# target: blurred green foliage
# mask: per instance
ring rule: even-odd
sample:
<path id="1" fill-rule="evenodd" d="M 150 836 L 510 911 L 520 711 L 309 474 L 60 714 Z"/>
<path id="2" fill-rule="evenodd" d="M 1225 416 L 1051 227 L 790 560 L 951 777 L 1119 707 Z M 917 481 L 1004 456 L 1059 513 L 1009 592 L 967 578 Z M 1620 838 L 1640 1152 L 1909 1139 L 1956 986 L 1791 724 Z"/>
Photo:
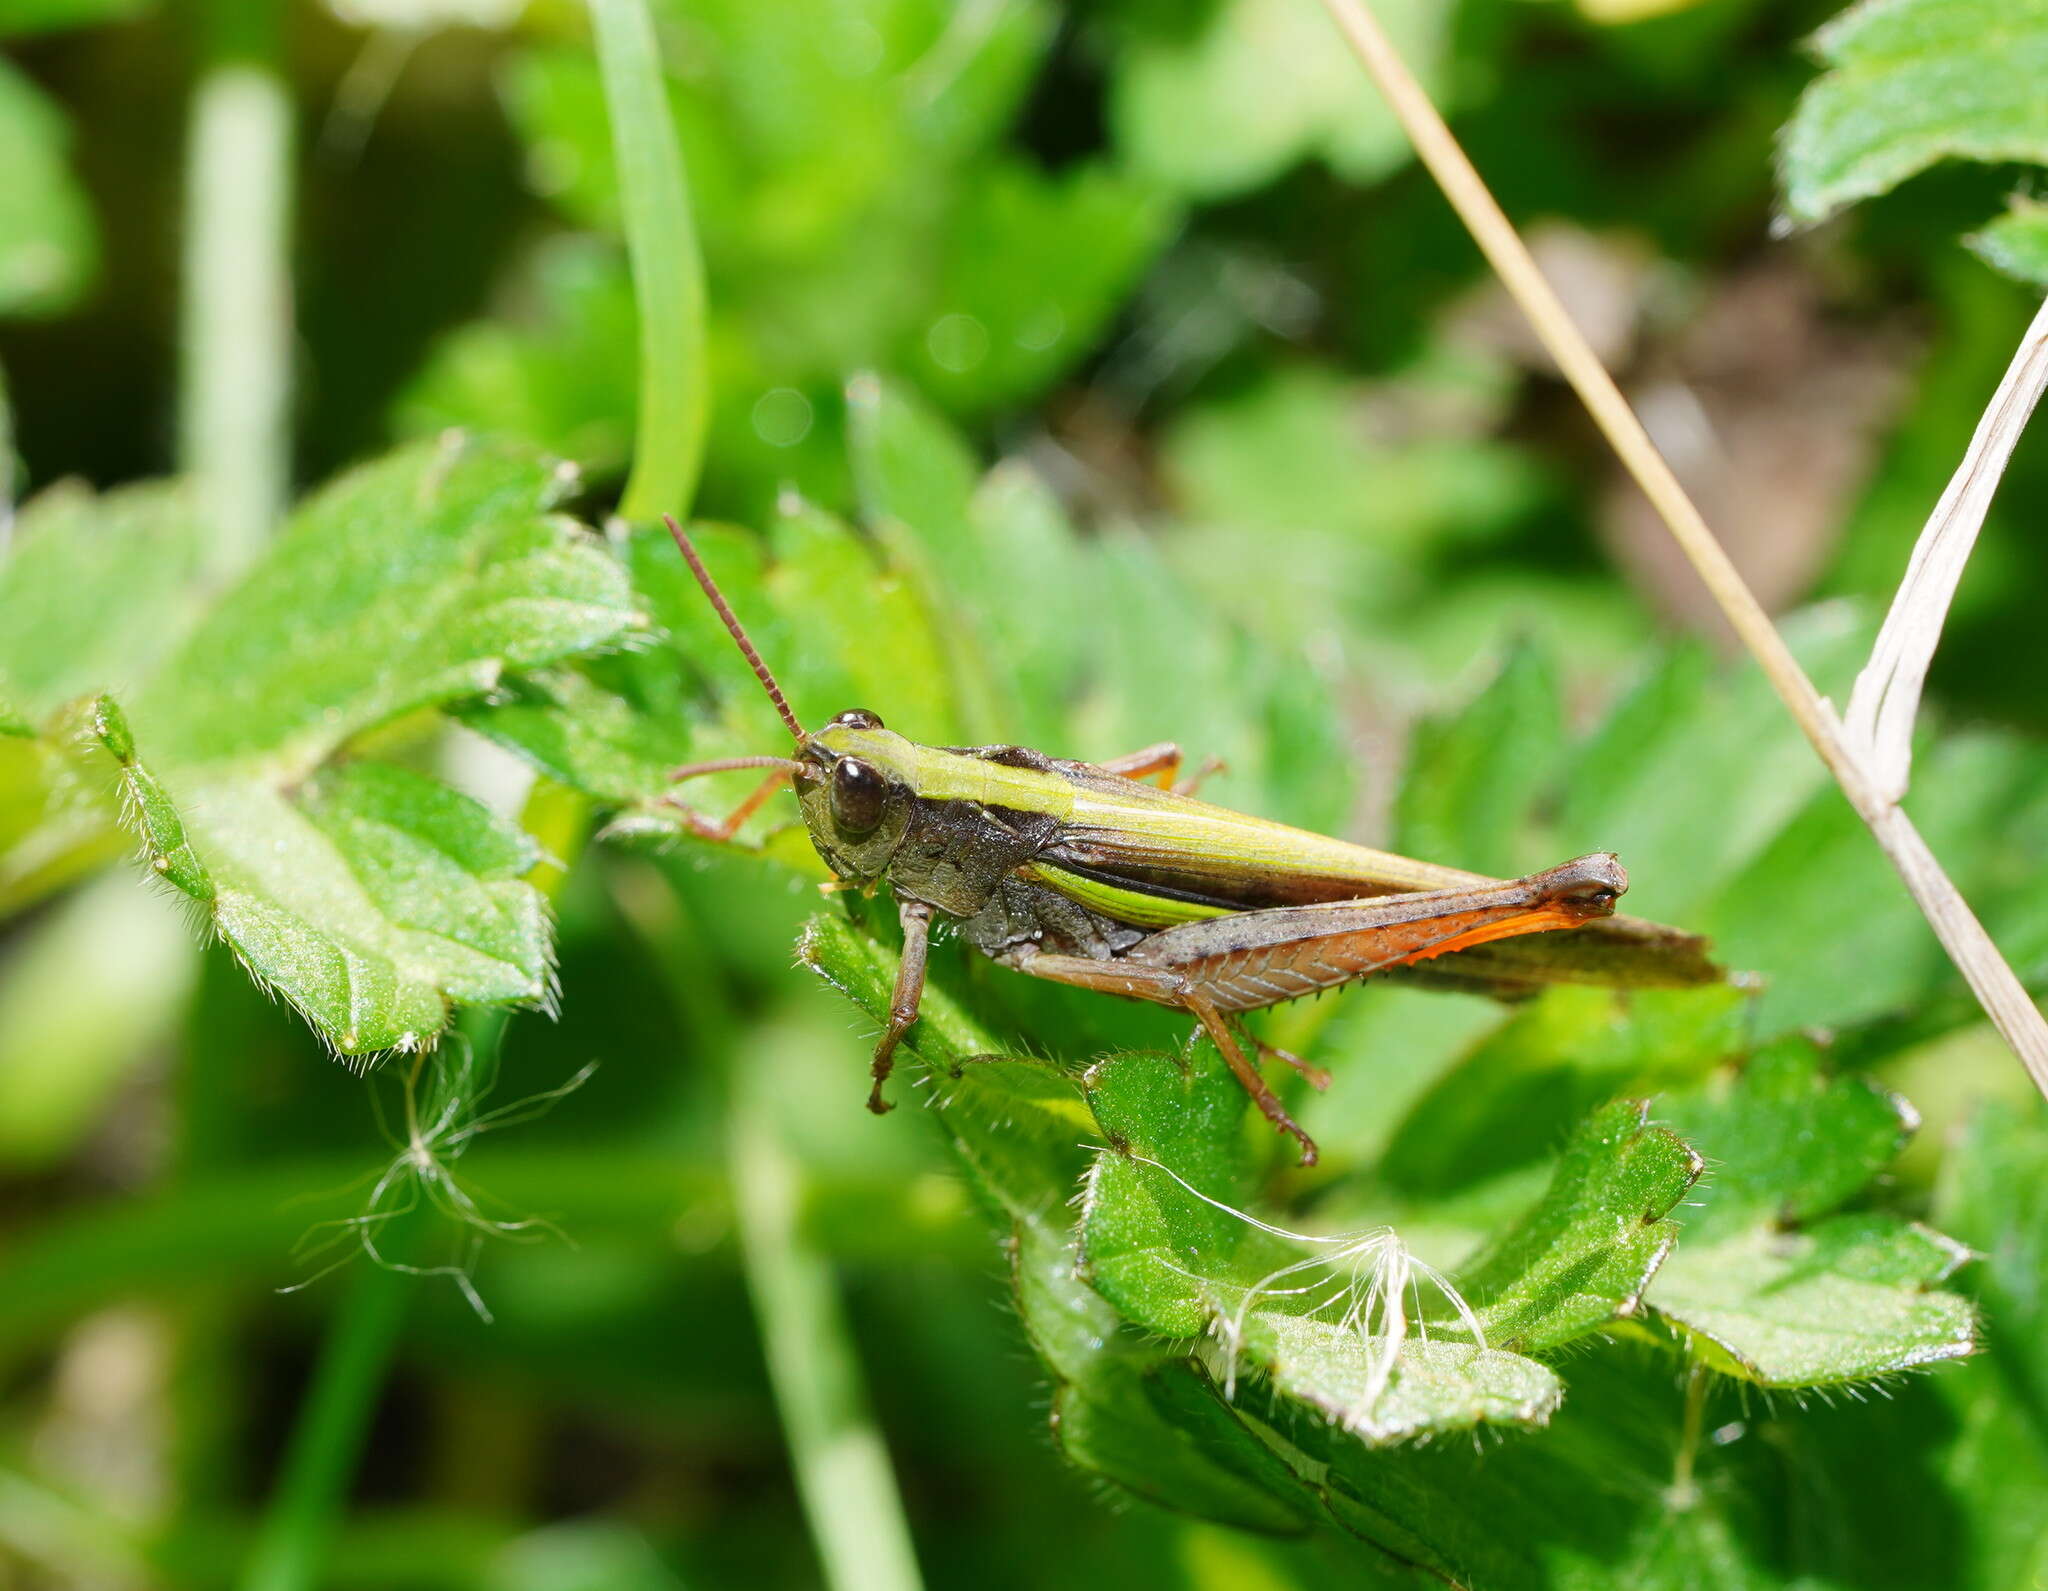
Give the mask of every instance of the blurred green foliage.
<path id="1" fill-rule="evenodd" d="M 782 802 L 717 851 L 681 837 L 665 773 L 683 760 L 779 750 L 786 735 L 657 526 L 611 517 L 640 433 L 637 318 L 605 94 L 581 5 L 342 1 L 288 9 L 299 156 L 302 503 L 244 578 L 213 590 L 189 486 L 163 478 L 185 7 L 0 0 L 1 446 L 0 714 L 0 1581 L 37 1587 L 235 1584 L 289 1444 L 347 1446 L 302 1412 L 309 1371 L 380 1289 L 409 1314 L 387 1386 L 341 1412 L 369 1441 L 336 1515 L 322 1584 L 474 1588 L 801 1586 L 850 1570 L 834 1507 L 894 1505 L 829 1462 L 830 1440 L 882 1435 L 923 1581 L 935 1586 L 2032 1587 L 2048 1572 L 2048 1118 L 1763 682 L 1718 654 L 1582 421 L 1507 313 L 1313 0 L 658 1 L 660 64 L 706 263 L 711 424 L 694 536 L 807 723 L 859 704 L 927 742 L 1015 741 L 1098 759 L 1166 738 L 1228 763 L 1205 793 L 1240 808 L 1505 876 L 1608 848 L 1631 869 L 1630 908 L 1712 934 L 1737 983 L 1683 994 L 1557 989 L 1518 1006 L 1391 986 L 1270 1012 L 1260 1030 L 1335 1073 L 1327 1094 L 1286 1085 L 1326 1163 L 1300 1173 L 1182 1020 L 1003 973 L 943 939 L 887 1121 L 857 1108 L 897 959 L 888 903 L 836 894 Z M 1761 6 L 1752 0 L 1389 0 L 1383 14 L 1751 569 L 1820 686 L 1841 700 L 1908 549 L 2029 314 L 2048 250 L 2032 189 L 2048 11 L 1947 0 Z M 2044 451 L 2020 451 L 1953 621 L 1913 813 L 2024 979 L 2048 984 L 2048 722 L 2036 683 Z M 690 787 L 710 811 L 749 788 L 740 772 Z M 496 1030 L 458 1007 L 549 1007 Z"/>

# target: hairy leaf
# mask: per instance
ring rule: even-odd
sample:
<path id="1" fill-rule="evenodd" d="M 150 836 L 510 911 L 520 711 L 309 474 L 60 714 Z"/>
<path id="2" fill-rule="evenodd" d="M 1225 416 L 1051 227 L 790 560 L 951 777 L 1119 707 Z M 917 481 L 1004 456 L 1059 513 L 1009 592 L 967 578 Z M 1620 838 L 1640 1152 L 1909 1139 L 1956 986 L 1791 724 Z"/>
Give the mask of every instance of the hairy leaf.
<path id="1" fill-rule="evenodd" d="M 545 909 L 537 892 L 519 878 L 537 859 L 531 840 L 472 799 L 403 768 L 366 762 L 350 764 L 288 796 L 254 781 L 188 784 L 175 800 L 138 757 L 111 702 L 100 713 L 102 741 L 120 761 L 132 813 L 154 872 L 199 904 L 253 977 L 288 1000 L 344 1055 L 423 1048 L 441 1030 L 451 1001 L 536 1003 L 547 997 L 550 968 Z"/>
<path id="2" fill-rule="evenodd" d="M 1393 1442 L 1488 1422 L 1541 1424 L 1562 1394 L 1553 1373 L 1531 1360 L 1471 1343 L 1426 1340 L 1430 1327 L 1416 1316 L 1408 1291 L 1409 1261 L 1390 1233 L 1290 1242 L 1230 1207 L 1244 1180 L 1244 1096 L 1206 1041 L 1185 1062 L 1172 1056 L 1124 1054 L 1096 1067 L 1089 1076 L 1090 1103 L 1116 1152 L 1098 1157 L 1084 1195 L 1080 1253 L 1084 1276 L 1128 1321 L 1169 1339 L 1215 1336 L 1229 1378 L 1257 1369 L 1289 1396 L 1311 1404 L 1367 1442 Z"/>
<path id="3" fill-rule="evenodd" d="M 1015 1293 L 1026 1332 L 1056 1381 L 1053 1420 L 1062 1450 L 1075 1464 L 1157 1504 L 1250 1530 L 1293 1534 L 1308 1523 L 1301 1505 L 1284 1500 L 1292 1488 L 1283 1467 L 1239 1432 L 1227 1414 L 1206 1394 L 1175 1401 L 1178 1420 L 1159 1409 L 1156 1389 L 1196 1374 L 1176 1354 L 1145 1342 L 1121 1322 L 1105 1300 L 1074 1276 L 1074 1257 L 1063 1238 L 1044 1222 L 1024 1222 L 1014 1242 Z"/>
<path id="4" fill-rule="evenodd" d="M 507 669 L 540 665 L 623 640 L 641 620 L 617 564 L 569 521 L 546 512 L 574 478 L 542 454 L 451 436 L 399 452 L 338 479 L 296 511 L 262 562 L 220 601 L 131 705 L 138 734 L 167 766 L 210 766 L 287 782 L 304 775 L 350 736 L 416 708 L 493 687 Z"/>
<path id="5" fill-rule="evenodd" d="M 1563 1398 L 1563 1386 L 1553 1371 L 1531 1359 L 1469 1343 L 1422 1340 L 1401 1341 L 1387 1364 L 1387 1344 L 1338 1323 L 1271 1311 L 1253 1312 L 1243 1323 L 1239 1351 L 1243 1359 L 1264 1371 L 1278 1390 L 1323 1412 L 1334 1423 L 1374 1446 L 1465 1429 L 1481 1424 L 1537 1426 L 1546 1423 Z"/>
<path id="6" fill-rule="evenodd" d="M 622 571 L 573 524 L 545 513 L 564 478 L 547 458 L 453 437 L 402 452 L 341 479 L 301 509 L 241 585 L 223 597 L 158 668 L 134 651 L 65 653 L 66 629 L 87 621 L 60 601 L 45 611 L 36 649 L 14 665 L 38 701 L 125 669 L 149 675 L 135 692 L 134 725 L 110 696 L 99 699 L 91 729 L 119 767 L 126 808 L 152 872 L 196 903 L 257 980 L 290 1000 L 342 1054 L 424 1047 L 443 1027 L 451 1002 L 536 1003 L 548 998 L 551 967 L 545 907 L 525 876 L 539 859 L 531 840 L 476 801 L 395 764 L 330 761 L 348 739 L 408 712 L 491 686 L 508 666 L 543 664 L 628 638 L 640 618 Z M 75 519 L 85 508 L 58 500 L 48 542 L 38 539 L 8 578 L 54 586 L 68 573 L 108 600 L 190 550 L 157 530 L 172 499 L 143 495 L 108 527 Z M 125 568 L 114 555 L 137 542 Z"/>
<path id="7" fill-rule="evenodd" d="M 1740 1075 L 1671 1102 L 1669 1115 L 1716 1169 L 1703 1189 L 1703 1214 L 1687 1223 L 1676 1253 L 1652 1282 L 1648 1302 L 1691 1337 L 1710 1364 L 1765 1385 L 1796 1387 L 1855 1381 L 1972 1352 L 1976 1319 L 1967 1301 L 1938 1287 L 1968 1254 L 1961 1246 L 1927 1229 L 1884 1214 L 1833 1214 L 1889 1163 L 1916 1122 L 1903 1102 L 1855 1078 L 1825 1078 L 1810 1044 L 1788 1040 L 1753 1057 Z"/>
<path id="8" fill-rule="evenodd" d="M 2037 89 L 2048 68 L 2048 5 L 2041 0 L 1861 0 L 1821 31 L 1814 44 L 1827 69 L 1805 92 L 1783 138 L 1782 163 L 1787 210 L 1796 221 L 1817 221 L 1852 203 L 1882 193 L 1942 158 L 2048 163 L 2048 110 Z"/>
<path id="9" fill-rule="evenodd" d="M 1643 1292 L 1678 1238 L 1678 1224 L 1667 1217 L 1703 1170 L 1699 1157 L 1673 1132 L 1647 1124 L 1647 1106 L 1621 1100 L 1588 1117 L 1568 1142 L 1544 1198 L 1479 1257 L 1460 1268 L 1460 1282 L 1479 1312 L 1489 1343 L 1525 1353 L 1548 1350 L 1638 1311 Z"/>

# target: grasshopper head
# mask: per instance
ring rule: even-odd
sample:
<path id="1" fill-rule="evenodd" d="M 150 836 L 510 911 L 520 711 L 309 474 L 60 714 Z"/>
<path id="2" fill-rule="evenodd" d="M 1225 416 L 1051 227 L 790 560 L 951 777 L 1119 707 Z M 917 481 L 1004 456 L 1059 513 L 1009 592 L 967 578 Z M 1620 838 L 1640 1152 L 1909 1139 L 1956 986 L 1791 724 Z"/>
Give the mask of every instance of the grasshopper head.
<path id="1" fill-rule="evenodd" d="M 739 766 L 784 768 L 792 779 L 808 831 L 819 854 L 842 879 L 865 883 L 884 875 L 917 810 L 913 782 L 915 746 L 885 729 L 879 716 L 860 709 L 845 711 L 815 732 L 806 731 L 684 531 L 672 516 L 663 518 L 692 573 L 796 742 L 793 757 L 746 757 L 693 765 L 689 772 L 721 771 Z"/>
<path id="2" fill-rule="evenodd" d="M 1613 853 L 1592 853 L 1530 878 L 1529 883 L 1538 886 L 1548 906 L 1567 919 L 1588 921 L 1613 914 L 1617 898 L 1628 889 L 1628 877 Z"/>
<path id="3" fill-rule="evenodd" d="M 877 715 L 856 708 L 843 713 L 803 739 L 798 746 L 796 787 L 806 827 L 820 856 L 843 878 L 866 881 L 883 875 L 908 829 L 917 801 L 905 772 L 910 743 L 885 728 Z"/>

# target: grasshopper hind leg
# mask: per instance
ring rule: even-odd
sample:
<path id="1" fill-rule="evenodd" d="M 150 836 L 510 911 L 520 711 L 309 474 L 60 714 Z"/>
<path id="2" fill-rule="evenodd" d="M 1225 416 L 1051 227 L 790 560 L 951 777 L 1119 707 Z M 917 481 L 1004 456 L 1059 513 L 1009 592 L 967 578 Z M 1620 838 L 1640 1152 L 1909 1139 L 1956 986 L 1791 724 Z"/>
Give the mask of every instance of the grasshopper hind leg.
<path id="1" fill-rule="evenodd" d="M 1309 1062 L 1292 1052 L 1265 1042 L 1240 1024 L 1237 1032 L 1241 1040 L 1255 1046 L 1262 1058 L 1282 1062 L 1303 1077 L 1319 1092 L 1326 1091 L 1332 1082 L 1332 1076 L 1328 1071 Z"/>
<path id="2" fill-rule="evenodd" d="M 1314 1140 L 1296 1123 L 1250 1059 L 1225 1013 L 1207 996 L 1200 983 L 1170 968 L 1150 967 L 1125 959 L 1104 959 L 1042 953 L 1006 958 L 1007 965 L 1034 976 L 1160 1004 L 1192 1014 L 1216 1045 L 1236 1078 L 1274 1128 L 1294 1138 L 1301 1147 L 1301 1165 L 1314 1166 L 1320 1155 Z M 1297 1058 L 1275 1051 L 1279 1058 L 1300 1066 Z M 1300 1067 L 1314 1081 L 1317 1069 Z"/>
<path id="3" fill-rule="evenodd" d="M 1319 1160 L 1319 1150 L 1314 1140 L 1296 1123 L 1249 1058 L 1228 1020 L 1197 990 L 1189 987 L 1182 993 L 1181 1006 L 1193 1014 L 1220 1051 L 1236 1078 L 1273 1127 L 1295 1139 L 1301 1148 L 1300 1165 L 1312 1168 Z M 1316 1072 L 1285 1052 L 1273 1052 L 1314 1079 Z"/>

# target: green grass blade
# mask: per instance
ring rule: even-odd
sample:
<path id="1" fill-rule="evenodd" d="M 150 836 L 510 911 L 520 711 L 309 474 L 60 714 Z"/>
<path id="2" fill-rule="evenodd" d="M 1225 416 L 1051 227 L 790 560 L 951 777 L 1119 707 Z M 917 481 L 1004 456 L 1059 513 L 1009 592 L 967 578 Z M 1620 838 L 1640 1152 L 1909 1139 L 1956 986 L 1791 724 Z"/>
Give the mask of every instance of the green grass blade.
<path id="1" fill-rule="evenodd" d="M 195 90 L 186 155 L 185 242 L 182 265 L 179 442 L 180 469 L 195 479 L 210 531 L 210 573 L 223 583 L 252 561 L 288 497 L 292 288 L 289 269 L 293 111 L 278 61 L 281 49 L 275 7 L 214 0 L 199 18 L 207 61 Z"/>
<path id="2" fill-rule="evenodd" d="M 592 0 L 591 9 L 621 188 L 622 210 L 638 309 L 640 358 L 638 423 L 634 459 L 620 509 L 627 518 L 650 519 L 664 512 L 685 516 L 694 495 L 701 465 L 709 406 L 703 270 L 680 151 L 667 99 L 652 20 L 644 0 Z"/>
<path id="3" fill-rule="evenodd" d="M 327 1553 L 340 1529 L 347 1494 L 418 1278 L 387 1266 L 364 1266 L 353 1278 L 349 1295 L 334 1317 L 284 1458 L 280 1478 L 239 1583 L 240 1591 L 305 1591 L 324 1582 Z M 383 1237 L 393 1256 L 403 1256 L 409 1231 L 387 1229 Z M 416 1228 L 423 1206 L 400 1220 L 400 1228 Z"/>
<path id="4" fill-rule="evenodd" d="M 800 1171 L 776 1128 L 773 1101 L 761 1096 L 766 1069 L 744 1064 L 734 1072 L 730 1143 L 736 1212 L 746 1272 L 788 1445 L 811 1532 L 832 1591 L 917 1591 L 921 1584 L 901 1500 L 883 1443 L 867 1408 L 860 1368 L 828 1261 L 807 1243 L 799 1227 Z"/>

